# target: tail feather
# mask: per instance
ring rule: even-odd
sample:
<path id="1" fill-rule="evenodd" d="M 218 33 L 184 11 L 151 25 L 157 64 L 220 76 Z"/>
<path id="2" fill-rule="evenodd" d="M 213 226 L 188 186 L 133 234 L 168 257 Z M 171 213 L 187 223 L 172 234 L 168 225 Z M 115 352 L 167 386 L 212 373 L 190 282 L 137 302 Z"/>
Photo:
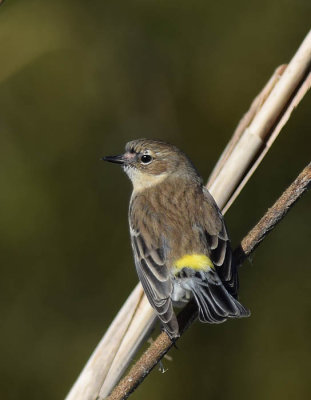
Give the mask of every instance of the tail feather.
<path id="1" fill-rule="evenodd" d="M 222 300 L 218 297 L 220 296 L 215 296 L 215 293 L 213 293 L 213 287 L 206 287 L 206 290 L 204 290 L 204 297 L 206 301 L 214 311 L 217 316 L 220 317 L 226 318 L 227 314 Z"/>
<path id="2" fill-rule="evenodd" d="M 234 315 L 232 316 L 238 315 L 238 311 L 237 302 L 229 293 L 225 288 L 221 282 L 219 285 L 210 284 L 209 287 L 209 291 L 211 294 L 213 301 L 218 302 L 220 306 L 227 314 L 228 315 Z"/>
<path id="3" fill-rule="evenodd" d="M 244 307 L 240 302 L 229 293 L 218 276 L 215 270 L 212 269 L 206 272 L 195 273 L 196 275 L 191 277 L 188 275 L 189 279 L 187 283 L 188 288 L 191 290 L 198 306 L 199 312 L 199 318 L 201 322 L 218 323 L 222 323 L 228 318 L 237 318 L 248 317 L 250 314 L 249 310 Z"/>
<path id="4" fill-rule="evenodd" d="M 215 304 L 211 303 L 209 298 L 204 295 L 206 293 L 198 291 L 193 291 L 193 293 L 199 309 L 199 319 L 202 321 L 208 321 L 212 323 L 220 323 L 226 320 L 225 316 L 221 317 L 221 313 L 215 308 Z"/>

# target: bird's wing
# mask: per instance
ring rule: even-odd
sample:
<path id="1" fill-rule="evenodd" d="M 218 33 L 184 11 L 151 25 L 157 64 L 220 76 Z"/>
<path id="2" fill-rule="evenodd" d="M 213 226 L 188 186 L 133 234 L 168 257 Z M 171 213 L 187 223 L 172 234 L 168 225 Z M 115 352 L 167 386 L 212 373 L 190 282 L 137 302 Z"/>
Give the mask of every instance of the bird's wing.
<path id="1" fill-rule="evenodd" d="M 148 224 L 144 218 L 138 218 L 135 214 L 135 207 L 132 207 L 130 214 L 130 231 L 133 250 L 134 252 L 135 264 L 138 275 L 151 306 L 155 309 L 166 331 L 170 337 L 174 337 L 178 336 L 178 324 L 173 309 L 172 301 L 170 297 L 173 290 L 173 285 L 168 268 L 165 263 L 164 250 L 159 231 L 158 230 L 151 214 L 148 217 Z"/>
<path id="2" fill-rule="evenodd" d="M 204 197 L 203 218 L 204 224 L 203 228 L 210 254 L 210 258 L 215 266 L 220 278 L 231 295 L 235 297 L 237 296 L 238 284 L 238 276 L 236 268 L 232 260 L 232 254 L 230 242 L 227 232 L 223 217 L 215 201 L 206 188 L 203 192 Z"/>

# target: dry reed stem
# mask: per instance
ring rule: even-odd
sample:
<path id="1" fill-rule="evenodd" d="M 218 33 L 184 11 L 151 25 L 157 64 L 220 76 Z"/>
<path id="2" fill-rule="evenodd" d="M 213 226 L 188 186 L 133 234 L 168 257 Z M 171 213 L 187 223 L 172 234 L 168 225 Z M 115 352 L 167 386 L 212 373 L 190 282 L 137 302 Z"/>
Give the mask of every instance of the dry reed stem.
<path id="1" fill-rule="evenodd" d="M 285 69 L 281 67 L 277 70 L 278 74 L 282 71 L 282 75 L 274 75 L 261 94 L 255 101 L 251 110 L 241 122 L 244 131 L 239 127 L 233 137 L 234 148 L 228 146 L 222 159 L 225 159 L 226 170 L 216 166 L 217 176 L 214 172 L 208 183 L 208 187 L 215 198 L 220 208 L 225 211 L 247 181 L 254 170 L 253 165 L 257 166 L 269 149 L 289 117 L 292 110 L 298 103 L 301 98 L 301 86 L 303 90 L 304 95 L 309 88 L 308 76 L 310 71 L 311 59 L 311 30 L 305 38 L 292 59 Z M 231 194 L 230 198 L 224 195 L 222 185 L 228 188 Z M 256 110 L 261 101 L 263 101 L 259 111 Z M 255 109 L 252 114 L 252 108 Z"/>

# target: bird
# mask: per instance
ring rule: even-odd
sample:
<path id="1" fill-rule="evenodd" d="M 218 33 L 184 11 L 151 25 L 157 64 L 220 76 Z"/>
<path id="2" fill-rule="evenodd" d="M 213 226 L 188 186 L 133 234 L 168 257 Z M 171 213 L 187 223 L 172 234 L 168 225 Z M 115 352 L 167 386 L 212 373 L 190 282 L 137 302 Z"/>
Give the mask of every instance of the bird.
<path id="1" fill-rule="evenodd" d="M 190 159 L 174 145 L 158 140 L 141 138 L 126 143 L 124 154 L 113 156 L 104 156 L 103 160 L 121 165 L 132 182 L 133 188 L 129 206 L 129 229 L 137 274 L 150 304 L 156 312 L 166 333 L 173 341 L 181 335 L 174 307 L 182 307 L 192 299 L 197 303 L 199 321 L 219 324 L 230 318 L 248 317 L 251 312 L 238 301 L 238 290 L 239 284 L 237 267 L 233 260 L 230 242 L 223 217 L 214 199 L 205 186 L 202 178 Z"/>

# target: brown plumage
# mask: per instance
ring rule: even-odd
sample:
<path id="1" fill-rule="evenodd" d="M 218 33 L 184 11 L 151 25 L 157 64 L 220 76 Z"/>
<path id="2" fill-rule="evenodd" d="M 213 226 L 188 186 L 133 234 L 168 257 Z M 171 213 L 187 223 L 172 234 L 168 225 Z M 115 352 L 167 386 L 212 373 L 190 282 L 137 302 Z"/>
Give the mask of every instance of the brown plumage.
<path id="1" fill-rule="evenodd" d="M 202 178 L 186 155 L 174 146 L 163 142 L 145 139 L 140 139 L 127 143 L 125 155 L 106 157 L 105 160 L 120 163 L 133 182 L 133 190 L 129 210 L 129 220 L 131 237 L 137 273 L 152 307 L 156 310 L 168 334 L 173 338 L 178 336 L 178 324 L 173 308 L 174 304 L 183 304 L 193 296 L 197 302 L 199 309 L 199 318 L 204 322 L 217 323 L 225 321 L 228 317 L 239 317 L 248 316 L 250 312 L 237 301 L 238 279 L 237 271 L 232 261 L 230 244 L 223 218 L 213 198 L 203 184 Z"/>

